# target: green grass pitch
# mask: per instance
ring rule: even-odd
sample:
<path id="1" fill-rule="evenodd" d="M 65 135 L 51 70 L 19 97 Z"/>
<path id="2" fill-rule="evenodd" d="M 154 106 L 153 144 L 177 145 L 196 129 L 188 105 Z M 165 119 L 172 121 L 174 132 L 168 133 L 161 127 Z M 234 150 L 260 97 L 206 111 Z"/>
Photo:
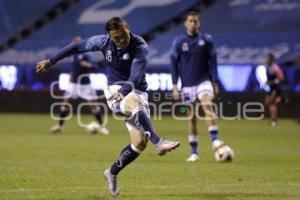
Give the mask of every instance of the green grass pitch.
<path id="1" fill-rule="evenodd" d="M 156 155 L 153 145 L 149 144 L 148 148 L 136 161 L 120 173 L 119 180 L 121 193 L 118 199 L 123 200 L 234 200 L 295 200 L 300 199 L 300 125 L 291 120 L 280 120 L 278 127 L 269 127 L 267 120 L 257 121 L 219 121 L 220 137 L 234 149 L 235 157 L 232 163 L 221 164 L 215 162 L 214 157 L 204 121 L 199 122 L 200 132 L 201 160 L 196 163 L 186 163 L 185 161 L 189 154 L 186 132 L 186 122 L 173 120 L 169 117 L 165 117 L 160 121 L 154 121 L 154 125 L 161 135 L 171 139 L 181 141 L 181 147 L 163 157 Z M 48 133 L 48 128 L 54 123 L 48 115 L 0 114 L 0 200 L 25 200 L 29 199 L 44 200 L 102 200 L 111 199 L 107 189 L 106 183 L 102 177 L 103 170 L 111 164 L 118 156 L 121 149 L 129 143 L 129 137 L 123 121 L 119 121 L 109 118 L 108 126 L 111 132 L 110 136 L 94 135 L 87 135 L 83 129 L 78 127 L 75 118 L 67 122 L 63 133 L 54 135 Z M 92 116 L 87 115 L 83 117 L 87 121 L 92 120 Z"/>

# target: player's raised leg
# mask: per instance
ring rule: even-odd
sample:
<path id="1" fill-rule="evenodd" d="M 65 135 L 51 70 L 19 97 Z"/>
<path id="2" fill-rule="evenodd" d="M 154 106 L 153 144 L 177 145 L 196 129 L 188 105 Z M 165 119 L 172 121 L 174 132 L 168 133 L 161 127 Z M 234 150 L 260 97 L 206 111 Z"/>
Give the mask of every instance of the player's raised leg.
<path id="1" fill-rule="evenodd" d="M 173 150 L 180 146 L 180 142 L 176 142 L 168 140 L 164 138 L 161 138 L 155 130 L 151 123 L 149 111 L 146 106 L 147 102 L 147 100 L 142 98 L 142 97 L 133 92 L 131 92 L 121 101 L 120 106 L 121 110 L 122 110 L 127 114 L 131 116 L 126 121 L 135 127 L 142 133 L 149 138 L 149 139 L 155 146 L 156 150 L 159 155 L 164 155 L 169 151 Z"/>

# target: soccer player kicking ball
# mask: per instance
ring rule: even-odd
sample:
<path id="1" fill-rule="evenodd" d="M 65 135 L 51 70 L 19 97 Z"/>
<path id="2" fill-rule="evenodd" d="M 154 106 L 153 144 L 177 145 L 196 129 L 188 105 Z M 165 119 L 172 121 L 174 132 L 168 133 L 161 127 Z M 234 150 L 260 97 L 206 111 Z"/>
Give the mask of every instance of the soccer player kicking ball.
<path id="1" fill-rule="evenodd" d="M 224 145 L 224 142 L 218 139 L 218 128 L 215 114 L 213 110 L 212 101 L 214 97 L 214 93 L 218 93 L 218 87 L 216 83 L 217 79 L 216 69 L 217 65 L 216 54 L 211 36 L 204 33 L 199 32 L 200 25 L 200 21 L 198 13 L 192 11 L 187 14 L 185 22 L 186 33 L 176 38 L 172 44 L 171 55 L 171 70 L 173 86 L 173 95 L 175 100 L 179 100 L 179 92 L 177 88 L 177 83 L 179 76 L 182 82 L 182 101 L 191 106 L 187 106 L 188 118 L 188 129 L 189 133 L 188 138 L 191 148 L 191 155 L 188 157 L 187 162 L 195 162 L 199 160 L 198 149 L 198 141 L 197 118 L 195 112 L 195 106 L 200 102 L 205 114 L 205 118 L 208 125 L 208 130 L 211 137 L 213 151 Z"/>
<path id="2" fill-rule="evenodd" d="M 135 160 L 146 147 L 148 139 L 153 143 L 158 154 L 163 155 L 172 150 L 176 149 L 181 143 L 175 142 L 162 138 L 157 134 L 152 125 L 149 116 L 148 96 L 146 92 L 147 84 L 145 78 L 145 70 L 147 61 L 148 47 L 146 43 L 141 37 L 130 32 L 129 26 L 127 22 L 121 18 L 114 17 L 107 21 L 105 28 L 107 35 L 100 35 L 89 38 L 77 44 L 71 44 L 63 48 L 54 56 L 49 59 L 39 62 L 35 68 L 38 73 L 46 71 L 53 65 L 60 60 L 73 54 L 91 51 L 102 51 L 105 56 L 106 63 L 108 70 L 108 87 L 105 91 L 105 95 L 107 100 L 108 105 L 113 112 L 117 113 L 121 113 L 127 116 L 126 121 L 126 125 L 130 133 L 131 140 L 131 144 L 127 145 L 121 152 L 119 158 L 108 168 L 104 172 L 104 177 L 107 178 L 109 190 L 112 196 L 116 196 L 120 193 L 117 181 L 117 175 L 123 168 Z"/>

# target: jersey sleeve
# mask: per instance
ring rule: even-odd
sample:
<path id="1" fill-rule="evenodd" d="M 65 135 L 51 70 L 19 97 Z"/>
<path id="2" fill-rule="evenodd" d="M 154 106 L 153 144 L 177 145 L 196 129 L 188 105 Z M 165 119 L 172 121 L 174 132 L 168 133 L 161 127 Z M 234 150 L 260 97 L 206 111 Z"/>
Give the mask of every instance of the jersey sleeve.
<path id="1" fill-rule="evenodd" d="M 128 94 L 133 88 L 132 87 L 136 88 L 143 80 L 145 75 L 147 60 L 148 51 L 148 46 L 146 42 L 141 38 L 140 39 L 137 43 L 137 46 L 134 52 L 134 56 L 133 63 L 132 63 L 130 76 L 128 80 L 129 83 L 133 85 L 129 85 L 127 84 L 122 86 L 119 90 L 119 92 L 123 94 L 124 96 Z"/>
<path id="2" fill-rule="evenodd" d="M 217 54 L 212 37 L 211 36 L 207 36 L 209 53 L 209 59 L 210 69 L 209 73 L 211 80 L 213 83 L 217 83 L 218 82 L 217 65 Z"/>
<path id="3" fill-rule="evenodd" d="M 86 52 L 96 51 L 100 51 L 102 50 L 105 43 L 106 38 L 105 35 L 97 35 L 99 36 L 94 36 L 84 40 L 77 44 L 72 43 L 64 47 L 60 50 L 54 55 L 49 58 L 50 62 L 54 65 L 55 64 L 59 61 L 65 58 L 75 54 Z"/>
<path id="4" fill-rule="evenodd" d="M 172 44 L 170 55 L 170 69 L 172 80 L 173 85 L 176 85 L 178 81 L 179 77 L 179 54 L 178 43 L 178 39 L 175 39 Z"/>

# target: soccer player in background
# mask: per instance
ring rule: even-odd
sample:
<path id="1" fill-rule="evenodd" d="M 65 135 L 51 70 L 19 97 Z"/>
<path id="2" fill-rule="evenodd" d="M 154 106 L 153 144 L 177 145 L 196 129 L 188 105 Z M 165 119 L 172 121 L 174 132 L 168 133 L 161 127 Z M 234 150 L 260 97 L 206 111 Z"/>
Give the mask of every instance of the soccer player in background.
<path id="1" fill-rule="evenodd" d="M 173 94 L 175 101 L 181 97 L 177 85 L 178 80 L 180 77 L 182 83 L 181 96 L 183 102 L 190 106 L 187 106 L 188 122 L 188 139 L 191 149 L 191 155 L 187 158 L 187 162 L 195 162 L 199 160 L 198 147 L 198 138 L 197 119 L 195 111 L 195 108 L 197 104 L 201 103 L 205 116 L 212 143 L 213 151 L 224 145 L 224 142 L 218 139 L 218 128 L 215 114 L 213 109 L 212 102 L 215 93 L 217 94 L 219 90 L 217 83 L 217 64 L 216 53 L 213 42 L 212 37 L 206 33 L 199 32 L 200 24 L 199 13 L 192 11 L 186 15 L 185 23 L 186 33 L 176 38 L 173 42 L 171 50 L 171 70 L 173 86 Z"/>
<path id="2" fill-rule="evenodd" d="M 265 104 L 270 114 L 271 121 L 270 125 L 272 126 L 276 126 L 277 125 L 278 117 L 278 105 L 283 99 L 282 91 L 280 82 L 281 83 L 284 79 L 284 75 L 282 71 L 279 66 L 275 63 L 275 59 L 274 55 L 270 53 L 271 54 L 268 54 L 266 59 L 267 71 L 267 84 L 269 85 L 270 89 L 270 90 L 267 94 L 265 100 Z"/>
<path id="3" fill-rule="evenodd" d="M 147 86 L 145 78 L 145 72 L 147 60 L 148 49 L 148 45 L 141 37 L 130 32 L 129 24 L 123 19 L 119 17 L 114 17 L 107 21 L 105 29 L 107 34 L 91 37 L 77 44 L 71 44 L 63 48 L 55 55 L 49 59 L 39 62 L 36 68 L 38 73 L 46 71 L 53 65 L 64 58 L 77 53 L 92 51 L 101 51 L 105 56 L 107 71 L 108 83 L 109 87 L 105 90 L 105 94 L 109 108 L 116 113 L 120 113 L 126 116 L 126 125 L 130 133 L 131 140 L 131 144 L 127 145 L 121 152 L 119 158 L 108 168 L 104 172 L 104 177 L 107 179 L 110 192 L 113 197 L 119 195 L 119 188 L 117 182 L 117 176 L 123 168 L 135 160 L 146 147 L 148 139 L 153 143 L 158 154 L 163 155 L 170 151 L 179 147 L 180 143 L 171 141 L 160 137 L 154 129 L 150 120 L 150 116 L 146 90 Z"/>
<path id="4" fill-rule="evenodd" d="M 70 99 L 76 99 L 79 97 L 89 102 L 90 108 L 96 120 L 99 125 L 97 129 L 98 132 L 108 136 L 109 132 L 108 130 L 103 124 L 103 122 L 101 110 L 99 106 L 98 107 L 96 102 L 97 96 L 96 90 L 91 87 L 89 75 L 92 71 L 93 64 L 92 64 L 90 55 L 86 53 L 80 53 L 82 54 L 77 54 L 73 56 L 73 60 L 72 67 L 70 74 L 70 86 L 66 91 L 64 95 L 63 104 L 60 108 L 60 121 L 49 130 L 53 133 L 60 132 L 63 130 L 65 119 L 69 112 L 69 109 L 67 105 Z M 81 42 L 81 38 L 79 36 L 75 36 L 72 41 L 74 44 L 78 44 Z"/>

